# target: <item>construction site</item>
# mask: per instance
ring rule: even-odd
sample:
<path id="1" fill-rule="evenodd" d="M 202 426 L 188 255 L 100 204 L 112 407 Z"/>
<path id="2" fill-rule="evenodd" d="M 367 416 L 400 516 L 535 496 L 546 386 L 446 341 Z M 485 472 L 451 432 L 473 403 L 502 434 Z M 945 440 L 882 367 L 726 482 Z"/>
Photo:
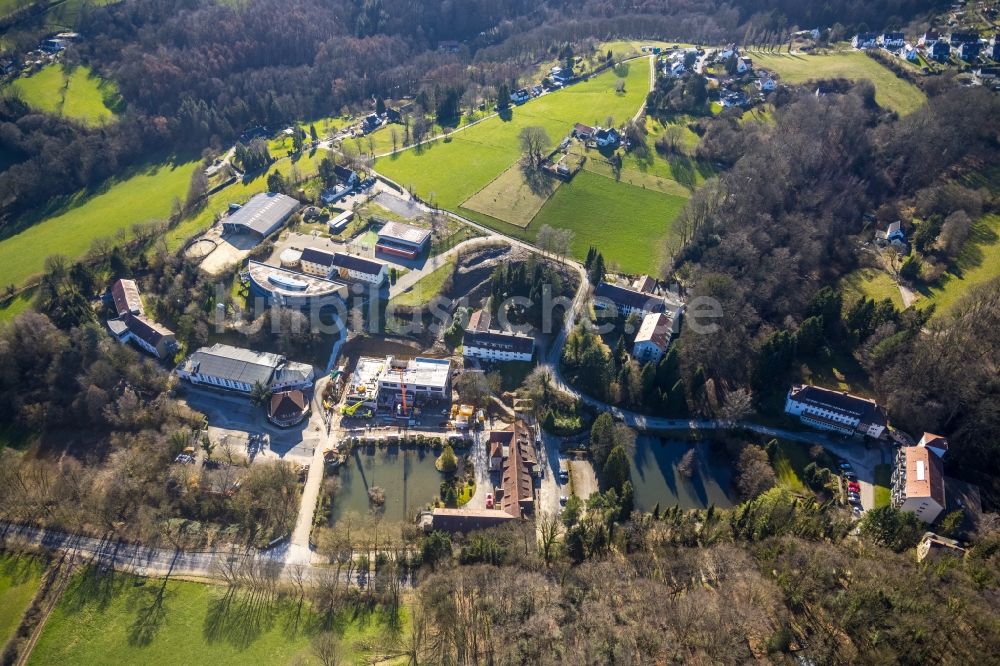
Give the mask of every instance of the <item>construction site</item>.
<path id="1" fill-rule="evenodd" d="M 345 382 L 342 415 L 349 417 L 380 416 L 407 421 L 410 425 L 422 416 L 424 410 L 434 407 L 447 416 L 451 401 L 451 361 L 446 359 L 436 359 L 421 357 L 406 360 L 388 356 L 382 359 L 370 357 L 360 357 L 353 372 Z"/>

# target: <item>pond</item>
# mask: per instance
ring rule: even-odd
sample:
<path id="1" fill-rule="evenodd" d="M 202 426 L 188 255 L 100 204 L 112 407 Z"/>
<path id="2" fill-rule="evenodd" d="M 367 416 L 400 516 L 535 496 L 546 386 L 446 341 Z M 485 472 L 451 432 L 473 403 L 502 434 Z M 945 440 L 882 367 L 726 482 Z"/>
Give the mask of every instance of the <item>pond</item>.
<path id="1" fill-rule="evenodd" d="M 640 435 L 636 442 L 636 451 L 632 461 L 631 478 L 635 491 L 635 507 L 643 511 L 652 511 L 658 502 L 662 510 L 677 504 L 682 508 L 706 508 L 712 504 L 723 509 L 733 506 L 734 495 L 732 487 L 733 464 L 723 448 L 714 446 L 708 441 L 693 443 Z M 686 452 L 692 448 L 696 450 L 692 474 L 689 479 L 677 469 Z"/>
<path id="2" fill-rule="evenodd" d="M 417 512 L 438 497 L 441 483 L 447 477 L 436 469 L 434 464 L 438 452 L 425 447 L 413 448 L 360 446 L 354 448 L 347 460 L 335 473 L 340 482 L 340 488 L 334 493 L 331 514 L 331 523 L 349 512 L 364 516 L 369 513 L 368 489 L 373 486 L 381 487 L 385 491 L 384 520 L 392 522 L 411 520 Z"/>

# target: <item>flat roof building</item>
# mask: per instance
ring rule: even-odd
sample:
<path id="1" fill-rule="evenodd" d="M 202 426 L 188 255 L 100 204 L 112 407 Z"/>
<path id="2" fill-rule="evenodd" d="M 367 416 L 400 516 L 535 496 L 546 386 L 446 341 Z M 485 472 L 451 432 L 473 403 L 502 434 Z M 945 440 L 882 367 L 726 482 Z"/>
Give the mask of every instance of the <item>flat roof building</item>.
<path id="1" fill-rule="evenodd" d="M 248 394 L 257 382 L 273 390 L 292 388 L 305 388 L 312 385 L 313 371 L 311 366 L 288 361 L 284 356 L 266 352 L 259 352 L 223 344 L 216 344 L 211 347 L 202 347 L 185 359 L 175 371 L 178 376 L 195 384 L 206 384 Z"/>
<path id="2" fill-rule="evenodd" d="M 348 297 L 348 286 L 343 282 L 250 260 L 247 267 L 247 273 L 251 295 L 266 299 L 268 304 L 303 310 L 310 310 L 345 301 Z M 306 266 L 306 252 L 303 252 L 301 263 Z"/>
<path id="3" fill-rule="evenodd" d="M 248 233 L 262 239 L 267 237 L 279 229 L 299 206 L 299 202 L 291 197 L 278 193 L 267 192 L 255 195 L 244 205 L 229 215 L 223 222 L 223 230 L 230 233 Z"/>
<path id="4" fill-rule="evenodd" d="M 404 385 L 409 405 L 419 399 L 450 399 L 451 362 L 447 359 L 436 359 L 420 357 L 404 360 L 389 356 L 383 359 L 360 356 L 347 388 L 347 402 L 352 405 L 360 401 L 371 407 L 390 406 L 400 402 Z"/>
<path id="5" fill-rule="evenodd" d="M 413 259 L 427 247 L 431 234 L 430 230 L 420 228 L 394 221 L 388 221 L 378 232 L 379 239 L 374 248 L 389 255 L 401 257 L 408 259 Z"/>

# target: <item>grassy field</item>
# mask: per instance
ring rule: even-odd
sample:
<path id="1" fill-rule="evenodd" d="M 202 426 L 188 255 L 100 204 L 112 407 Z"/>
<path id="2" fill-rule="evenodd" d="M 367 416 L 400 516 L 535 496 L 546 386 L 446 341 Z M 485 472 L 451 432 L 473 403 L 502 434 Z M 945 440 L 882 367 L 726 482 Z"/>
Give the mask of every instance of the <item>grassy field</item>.
<path id="1" fill-rule="evenodd" d="M 4 645 L 13 636 L 24 612 L 31 602 L 41 582 L 45 566 L 39 558 L 21 557 L 3 553 L 0 557 L 0 646 Z"/>
<path id="2" fill-rule="evenodd" d="M 462 205 L 465 209 L 473 210 L 522 228 L 526 228 L 553 192 L 558 188 L 562 181 L 538 173 L 531 181 L 526 178 L 520 164 L 515 164 L 484 188 L 465 201 Z"/>
<path id="3" fill-rule="evenodd" d="M 572 181 L 561 186 L 542 208 L 536 216 L 531 228 L 533 235 L 542 224 L 574 230 L 576 236 L 572 248 L 573 256 L 583 259 L 590 245 L 599 247 L 609 265 L 617 265 L 623 272 L 634 273 L 655 272 L 659 266 L 663 250 L 673 235 L 673 222 L 685 204 L 686 198 L 642 189 L 606 178 L 583 170 Z"/>
<path id="4" fill-rule="evenodd" d="M 441 292 L 445 284 L 454 272 L 455 264 L 455 259 L 451 256 L 449 260 L 416 282 L 410 290 L 391 299 L 389 305 L 416 307 L 425 305 Z"/>
<path id="5" fill-rule="evenodd" d="M 843 278 L 841 285 L 843 291 L 845 308 L 851 306 L 859 297 L 863 296 L 878 301 L 890 299 L 898 309 L 903 309 L 903 302 L 898 287 L 892 278 L 884 271 L 873 268 L 863 268 L 854 271 Z"/>
<path id="6" fill-rule="evenodd" d="M 798 443 L 792 443 L 779 440 L 773 464 L 778 483 L 790 491 L 798 493 L 806 493 L 807 489 L 801 478 L 802 473 L 809 461 L 805 445 Z"/>
<path id="7" fill-rule="evenodd" d="M 20 294 L 14 298 L 0 304 L 0 323 L 6 322 L 11 320 L 21 313 L 30 308 L 34 295 L 34 290 L 30 290 Z"/>
<path id="8" fill-rule="evenodd" d="M 85 66 L 80 66 L 68 71 L 61 64 L 51 64 L 29 77 L 18 77 L 10 86 L 28 104 L 40 110 L 80 120 L 90 125 L 99 125 L 112 121 L 115 117 L 114 107 L 119 94 L 113 83 L 102 79 Z"/>
<path id="9" fill-rule="evenodd" d="M 71 584 L 50 617 L 28 663 L 35 664 L 214 664 L 319 664 L 310 648 L 311 635 L 316 631 L 319 618 L 305 605 L 299 607 L 293 601 L 251 604 L 241 594 L 227 603 L 224 588 L 192 582 L 145 580 L 119 576 L 113 581 L 81 573 Z M 369 663 L 373 653 L 389 644 L 395 631 L 402 631 L 407 617 L 401 617 L 400 628 L 392 630 L 380 613 L 352 614 L 346 610 L 333 621 L 333 632 L 340 638 L 344 664 Z"/>
<path id="10" fill-rule="evenodd" d="M 939 284 L 921 291 L 922 298 L 917 302 L 916 307 L 923 307 L 932 303 L 936 305 L 936 316 L 949 312 L 972 287 L 989 281 L 1000 276 L 1000 215 L 991 214 L 984 217 L 976 222 L 971 235 L 953 268 L 943 276 Z"/>
<path id="11" fill-rule="evenodd" d="M 554 143 L 569 133 L 575 122 L 605 124 L 608 116 L 620 123 L 632 117 L 641 105 L 648 90 L 649 62 L 644 59 L 627 64 L 625 93 L 619 94 L 614 90 L 618 73 L 609 71 L 556 93 L 545 95 L 513 109 L 506 118 L 495 116 L 467 129 L 455 133 L 447 143 L 441 140 L 376 160 L 376 169 L 402 185 L 413 189 L 424 198 L 446 208 L 454 209 L 507 170 L 521 155 L 517 134 L 526 126 L 542 126 Z"/>
<path id="12" fill-rule="evenodd" d="M 211 195 L 205 205 L 197 214 L 182 221 L 174 228 L 169 231 L 166 237 L 167 248 L 172 251 L 178 249 L 194 236 L 207 230 L 213 223 L 216 215 L 226 211 L 230 203 L 244 203 L 255 194 L 265 191 L 267 187 L 267 176 L 272 172 L 277 171 L 289 178 L 294 167 L 303 178 L 316 174 L 319 162 L 329 153 L 323 150 L 314 150 L 301 153 L 290 158 L 279 159 L 272 164 L 266 172 L 259 174 L 248 180 L 239 181 Z"/>
<path id="13" fill-rule="evenodd" d="M 162 164 L 151 167 L 111 184 L 98 194 L 83 192 L 76 194 L 61 206 L 62 212 L 53 215 L 0 242 L 0 252 L 6 258 L 0 265 L 0 285 L 21 284 L 29 277 L 42 271 L 45 258 L 53 254 L 62 254 L 74 259 L 86 253 L 95 238 L 110 236 L 121 230 L 127 230 L 136 222 L 168 218 L 175 196 L 183 199 L 189 186 L 191 174 L 199 161 L 178 164 Z"/>
<path id="14" fill-rule="evenodd" d="M 887 464 L 880 464 L 875 466 L 874 473 L 875 477 L 873 486 L 874 494 L 874 505 L 876 508 L 889 505 L 891 498 L 891 466 Z"/>
<path id="15" fill-rule="evenodd" d="M 775 71 L 785 83 L 798 84 L 813 80 L 840 78 L 871 81 L 876 87 L 876 101 L 882 106 L 896 111 L 902 115 L 908 114 L 921 106 L 925 100 L 923 92 L 912 84 L 897 77 L 890 71 L 862 52 L 850 52 L 819 55 L 796 55 L 756 52 L 750 52 L 755 68 Z"/>

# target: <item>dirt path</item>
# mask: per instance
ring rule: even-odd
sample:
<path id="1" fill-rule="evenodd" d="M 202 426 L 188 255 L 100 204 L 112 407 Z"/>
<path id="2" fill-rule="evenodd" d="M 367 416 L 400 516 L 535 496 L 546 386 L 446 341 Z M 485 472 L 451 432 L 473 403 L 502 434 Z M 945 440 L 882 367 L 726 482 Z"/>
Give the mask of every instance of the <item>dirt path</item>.
<path id="1" fill-rule="evenodd" d="M 27 640 L 20 648 L 16 662 L 16 666 L 25 666 L 51 614 L 69 583 L 75 570 L 75 555 L 65 556 L 53 564 L 50 570 L 50 580 L 46 583 L 42 593 L 42 598 L 35 601 L 41 605 L 41 614 L 34 622 L 31 633 Z"/>

